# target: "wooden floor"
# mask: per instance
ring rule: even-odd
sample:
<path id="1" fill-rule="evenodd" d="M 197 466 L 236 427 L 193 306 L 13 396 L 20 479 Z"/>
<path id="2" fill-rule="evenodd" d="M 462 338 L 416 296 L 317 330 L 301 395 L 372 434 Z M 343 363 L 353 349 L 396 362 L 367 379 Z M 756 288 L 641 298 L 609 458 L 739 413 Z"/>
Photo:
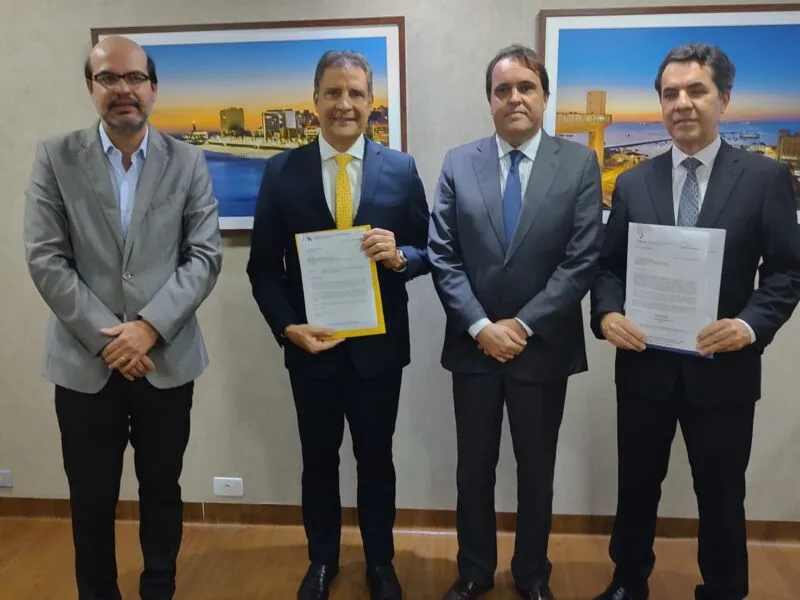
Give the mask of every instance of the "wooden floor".
<path id="1" fill-rule="evenodd" d="M 304 532 L 299 527 L 186 525 L 179 565 L 176 600 L 294 600 L 297 586 L 307 566 Z M 0 600 L 75 600 L 70 524 L 67 520 L 0 518 Z M 455 561 L 456 539 L 451 533 L 396 533 L 396 567 L 408 600 L 438 600 L 456 575 Z M 550 557 L 554 564 L 551 586 L 558 600 L 588 600 L 604 588 L 611 573 L 605 537 L 555 535 L 551 538 Z M 751 600 L 795 600 L 800 597 L 800 545 L 751 543 Z M 693 590 L 699 578 L 696 562 L 696 544 L 690 540 L 658 540 L 656 548 L 657 566 L 651 581 L 651 600 L 687 600 L 693 598 Z M 363 557 L 358 530 L 348 529 L 343 533 L 342 569 L 333 589 L 332 600 L 367 600 Z M 124 600 L 136 600 L 141 561 L 136 521 L 118 523 L 117 554 L 120 586 Z M 511 600 L 515 597 L 508 568 L 513 546 L 513 536 L 501 534 L 499 544 L 499 567 L 494 590 L 485 600 Z"/>

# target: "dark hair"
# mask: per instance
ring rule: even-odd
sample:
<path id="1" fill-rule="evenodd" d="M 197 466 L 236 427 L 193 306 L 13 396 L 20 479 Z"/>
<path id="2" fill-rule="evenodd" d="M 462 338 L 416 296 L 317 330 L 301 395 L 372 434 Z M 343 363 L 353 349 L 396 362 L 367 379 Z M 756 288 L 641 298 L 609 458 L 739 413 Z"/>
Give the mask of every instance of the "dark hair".
<path id="1" fill-rule="evenodd" d="M 316 96 L 319 92 L 320 83 L 325 71 L 330 67 L 353 67 L 362 69 L 366 75 L 368 86 L 368 92 L 369 96 L 373 96 L 373 71 L 371 66 L 366 57 L 359 53 L 351 51 L 335 51 L 331 50 L 324 53 L 317 64 L 314 76 L 314 95 Z"/>
<path id="2" fill-rule="evenodd" d="M 734 65 L 720 48 L 711 45 L 696 43 L 683 45 L 671 50 L 661 64 L 655 80 L 655 89 L 660 97 L 662 92 L 661 81 L 664 71 L 668 64 L 675 62 L 696 62 L 711 69 L 713 80 L 721 96 L 729 94 L 732 89 L 736 70 Z"/>
<path id="3" fill-rule="evenodd" d="M 548 98 L 550 94 L 549 85 L 549 78 L 546 69 L 542 60 L 536 52 L 525 46 L 518 44 L 513 44 L 500 50 L 488 64 L 486 72 L 486 91 L 487 99 L 490 99 L 492 86 L 492 75 L 497 63 L 504 59 L 511 58 L 515 59 L 520 62 L 528 68 L 537 73 L 540 79 L 545 98 Z"/>
<path id="4" fill-rule="evenodd" d="M 158 81 L 155 62 L 153 60 L 150 56 L 146 54 L 147 62 L 147 73 L 151 83 L 151 85 L 156 85 Z M 91 56 L 88 56 L 84 64 L 84 76 L 87 81 L 93 81 L 93 74 L 90 61 Z"/>

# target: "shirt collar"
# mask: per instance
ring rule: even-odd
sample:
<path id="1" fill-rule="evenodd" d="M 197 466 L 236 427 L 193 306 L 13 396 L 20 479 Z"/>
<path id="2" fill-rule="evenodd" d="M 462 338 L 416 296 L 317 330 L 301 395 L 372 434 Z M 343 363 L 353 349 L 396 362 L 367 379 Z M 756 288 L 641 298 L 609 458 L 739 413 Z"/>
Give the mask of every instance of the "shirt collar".
<path id="1" fill-rule="evenodd" d="M 520 151 L 525 156 L 532 161 L 535 160 L 542 137 L 542 131 L 541 127 L 536 134 L 517 148 L 512 147 L 509 143 L 502 139 L 498 133 L 495 137 L 497 142 L 499 157 L 502 158 L 515 149 Z"/>
<path id="2" fill-rule="evenodd" d="M 99 133 L 103 147 L 104 153 L 108 154 L 111 149 L 116 149 L 118 150 L 108 136 L 101 122 L 99 125 Z M 148 140 L 149 136 L 149 126 L 146 126 L 145 130 L 145 134 L 137 150 L 134 155 L 140 152 L 145 159 L 146 157 Z"/>
<path id="3" fill-rule="evenodd" d="M 321 160 L 324 162 L 333 158 L 340 153 L 324 139 L 323 135 L 321 133 L 318 138 L 320 150 Z M 365 138 L 362 133 L 344 154 L 348 154 L 359 160 L 363 160 L 365 145 Z"/>
<path id="4" fill-rule="evenodd" d="M 712 167 L 721 146 L 721 139 L 719 134 L 710 144 L 692 156 L 700 161 L 704 167 Z M 672 158 L 673 168 L 676 168 L 689 156 L 682 151 L 673 143 L 672 148 Z"/>

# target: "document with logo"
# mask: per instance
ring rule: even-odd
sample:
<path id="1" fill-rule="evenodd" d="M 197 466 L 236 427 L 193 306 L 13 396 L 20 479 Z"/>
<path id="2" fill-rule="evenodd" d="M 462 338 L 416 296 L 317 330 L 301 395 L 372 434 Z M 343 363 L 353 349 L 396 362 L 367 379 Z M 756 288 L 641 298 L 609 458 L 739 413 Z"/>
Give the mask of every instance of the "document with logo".
<path id="1" fill-rule="evenodd" d="M 720 284 L 726 232 L 720 229 L 681 227 L 629 223 L 629 229 L 625 311 L 627 317 L 645 333 L 648 347 L 697 354 L 697 336 L 702 329 L 717 320 Z"/>
<path id="2" fill-rule="evenodd" d="M 334 338 L 345 338 L 381 334 L 385 334 L 385 324 L 375 262 L 369 259 L 361 248 L 361 236 L 371 227 L 361 226 L 352 228 L 295 234 L 301 271 L 307 320 L 309 324 L 336 330 Z"/>

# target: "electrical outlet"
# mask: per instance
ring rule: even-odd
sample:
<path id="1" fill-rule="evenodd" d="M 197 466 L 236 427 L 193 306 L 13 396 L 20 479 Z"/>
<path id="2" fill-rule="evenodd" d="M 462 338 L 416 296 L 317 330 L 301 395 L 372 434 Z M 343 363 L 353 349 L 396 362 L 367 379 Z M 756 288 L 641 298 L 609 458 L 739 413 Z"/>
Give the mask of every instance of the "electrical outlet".
<path id="1" fill-rule="evenodd" d="M 12 488 L 13 486 L 12 474 L 11 470 L 4 469 L 0 469 L 0 488 Z"/>
<path id="2" fill-rule="evenodd" d="M 243 482 L 242 478 L 228 477 L 214 477 L 213 482 L 214 494 L 218 496 L 239 497 L 243 497 Z"/>

